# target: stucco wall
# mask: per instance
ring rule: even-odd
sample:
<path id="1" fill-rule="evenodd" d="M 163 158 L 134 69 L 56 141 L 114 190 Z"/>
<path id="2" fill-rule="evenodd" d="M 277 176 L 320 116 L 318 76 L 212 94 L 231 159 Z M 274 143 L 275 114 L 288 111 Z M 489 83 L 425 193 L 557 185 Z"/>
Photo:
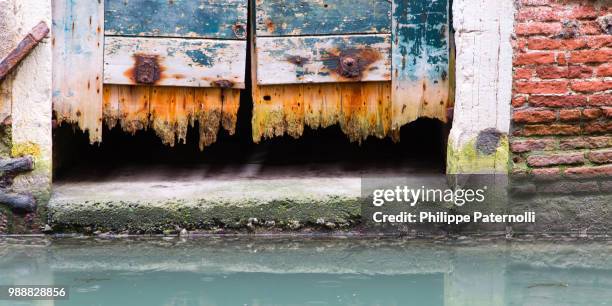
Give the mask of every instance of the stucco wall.
<path id="1" fill-rule="evenodd" d="M 14 46 L 16 42 L 15 20 L 14 11 L 15 10 L 13 0 L 0 0 L 0 43 L 0 59 L 4 58 L 11 50 Z M 11 107 L 11 102 L 10 89 L 12 82 L 12 78 L 8 76 L 5 81 L 0 83 L 0 122 L 2 122 L 10 115 Z"/>
<path id="2" fill-rule="evenodd" d="M 43 40 L 17 67 L 2 84 L 1 106 L 0 111 L 1 119 L 10 118 L 7 122 L 11 127 L 10 137 L 12 141 L 10 152 L 11 157 L 32 156 L 35 161 L 35 170 L 29 173 L 17 176 L 14 180 L 10 192 L 35 196 L 39 208 L 37 212 L 24 215 L 18 215 L 13 219 L 13 223 L 19 223 L 18 230 L 24 232 L 37 232 L 45 225 L 40 217 L 46 215 L 45 208 L 50 192 L 52 155 L 52 136 L 51 132 L 52 104 L 51 98 L 52 94 L 52 60 L 51 39 L 48 37 Z M 9 0 L 0 0 L 0 38 L 2 42 L 1 52 L 2 57 L 12 50 L 20 40 L 28 34 L 34 26 L 43 21 L 51 26 L 51 1 L 45 0 L 31 1 Z"/>
<path id="3" fill-rule="evenodd" d="M 14 73 L 14 79 L 11 91 L 12 99 L 13 155 L 31 154 L 35 157 L 37 165 L 40 174 L 50 175 L 51 155 L 52 144 L 51 131 L 52 104 L 51 100 L 52 92 L 52 56 L 51 39 L 48 37 L 43 40 L 21 64 Z M 41 21 L 45 21 L 47 25 L 51 25 L 51 1 L 16 1 L 16 29 L 18 37 L 24 37 L 36 25 Z"/>
<path id="4" fill-rule="evenodd" d="M 478 173 L 499 172 L 506 173 L 508 169 L 508 142 L 507 137 L 510 126 L 510 106 L 512 82 L 512 53 L 511 38 L 514 20 L 514 4 L 512 0 L 455 0 L 453 4 L 453 24 L 455 31 L 456 57 L 456 91 L 453 126 L 450 134 L 448 156 L 448 173 Z"/>

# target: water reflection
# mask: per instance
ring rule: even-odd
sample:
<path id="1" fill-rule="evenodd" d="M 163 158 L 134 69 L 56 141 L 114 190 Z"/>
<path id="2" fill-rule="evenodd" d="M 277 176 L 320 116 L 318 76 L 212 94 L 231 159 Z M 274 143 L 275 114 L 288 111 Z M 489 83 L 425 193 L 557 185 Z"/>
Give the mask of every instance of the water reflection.
<path id="1" fill-rule="evenodd" d="M 54 284 L 70 286 L 70 299 L 66 301 L 26 303 L 0 300 L 0 305 L 303 305 L 598 305 L 612 305 L 612 242 L 513 242 L 431 242 L 391 240 L 359 240 L 213 239 L 182 240 L 177 238 L 164 240 L 152 239 L 109 240 L 86 239 L 28 240 L 26 245 L 21 241 L 5 239 L 0 243 L 0 285 Z"/>

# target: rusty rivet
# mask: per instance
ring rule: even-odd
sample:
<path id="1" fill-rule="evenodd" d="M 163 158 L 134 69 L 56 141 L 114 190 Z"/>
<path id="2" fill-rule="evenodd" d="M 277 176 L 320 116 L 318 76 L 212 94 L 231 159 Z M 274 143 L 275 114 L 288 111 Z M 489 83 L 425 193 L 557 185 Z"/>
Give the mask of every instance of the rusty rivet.
<path id="1" fill-rule="evenodd" d="M 342 76 L 349 78 L 359 77 L 361 73 L 360 69 L 361 70 L 358 64 L 358 60 L 351 56 L 345 56 L 340 59 L 341 68 L 340 72 Z"/>
<path id="2" fill-rule="evenodd" d="M 158 55 L 135 55 L 135 60 L 136 60 L 134 72 L 135 82 L 141 84 L 154 84 L 160 79 L 161 75 L 161 70 L 158 61 Z"/>

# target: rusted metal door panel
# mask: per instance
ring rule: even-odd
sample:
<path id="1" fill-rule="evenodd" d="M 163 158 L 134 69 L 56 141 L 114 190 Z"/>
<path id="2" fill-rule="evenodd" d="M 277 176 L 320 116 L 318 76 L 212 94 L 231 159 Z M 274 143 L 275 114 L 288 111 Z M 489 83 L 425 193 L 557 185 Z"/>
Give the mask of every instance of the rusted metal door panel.
<path id="1" fill-rule="evenodd" d="M 180 0 L 176 1 L 160 0 L 105 0 L 105 34 L 119 36 L 173 37 L 205 38 L 222 39 L 246 39 L 247 12 L 248 6 L 247 1 L 241 0 Z"/>
<path id="2" fill-rule="evenodd" d="M 421 117 L 436 118 L 446 122 L 446 110 L 449 105 L 449 61 L 450 55 L 449 32 L 449 0 L 412 1 L 400 0 L 394 0 L 393 6 L 393 127 L 398 128 Z"/>
<path id="3" fill-rule="evenodd" d="M 142 84 L 161 86 L 212 87 L 235 88 L 244 88 L 244 82 L 246 55 L 246 41 L 230 40 L 214 40 L 163 38 L 106 37 L 105 47 L 104 84 L 121 84 L 125 85 Z M 149 60 L 151 68 L 142 68 Z"/>
<path id="4" fill-rule="evenodd" d="M 257 33 L 258 37 L 274 36 L 319 35 L 358 34 L 389 34 L 391 30 L 391 1 L 354 0 L 350 1 L 344 0 L 313 1 L 307 0 L 258 0 L 256 20 Z"/>
<path id="5" fill-rule="evenodd" d="M 52 37 L 53 47 L 53 103 L 56 117 L 59 122 L 67 122 L 77 124 L 82 130 L 88 132 L 91 143 L 101 141 L 102 135 L 103 62 L 104 26 L 103 18 L 104 12 L 104 3 L 97 1 L 55 0 L 52 4 L 53 16 Z"/>

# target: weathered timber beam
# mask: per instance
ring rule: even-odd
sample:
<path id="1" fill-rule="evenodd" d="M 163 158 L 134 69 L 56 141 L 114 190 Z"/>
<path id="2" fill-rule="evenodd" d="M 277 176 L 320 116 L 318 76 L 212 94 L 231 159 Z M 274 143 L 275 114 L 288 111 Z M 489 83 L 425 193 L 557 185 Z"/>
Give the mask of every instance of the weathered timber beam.
<path id="1" fill-rule="evenodd" d="M 8 173 L 12 174 L 30 171 L 34 169 L 34 162 L 32 157 L 26 156 L 28 157 L 23 157 L 11 159 L 0 159 L 0 173 L 4 174 Z"/>
<path id="2" fill-rule="evenodd" d="M 28 55 L 39 42 L 49 34 L 50 30 L 44 21 L 42 21 L 30 31 L 22 41 L 18 44 L 16 48 L 11 51 L 0 63 L 0 81 L 2 81 L 10 72 L 13 69 Z"/>
<path id="3" fill-rule="evenodd" d="M 8 207 L 13 210 L 29 212 L 35 211 L 36 207 L 36 202 L 33 196 L 29 195 L 25 195 L 13 193 L 11 193 L 5 190 L 0 190 L 0 205 L 4 205 Z"/>

